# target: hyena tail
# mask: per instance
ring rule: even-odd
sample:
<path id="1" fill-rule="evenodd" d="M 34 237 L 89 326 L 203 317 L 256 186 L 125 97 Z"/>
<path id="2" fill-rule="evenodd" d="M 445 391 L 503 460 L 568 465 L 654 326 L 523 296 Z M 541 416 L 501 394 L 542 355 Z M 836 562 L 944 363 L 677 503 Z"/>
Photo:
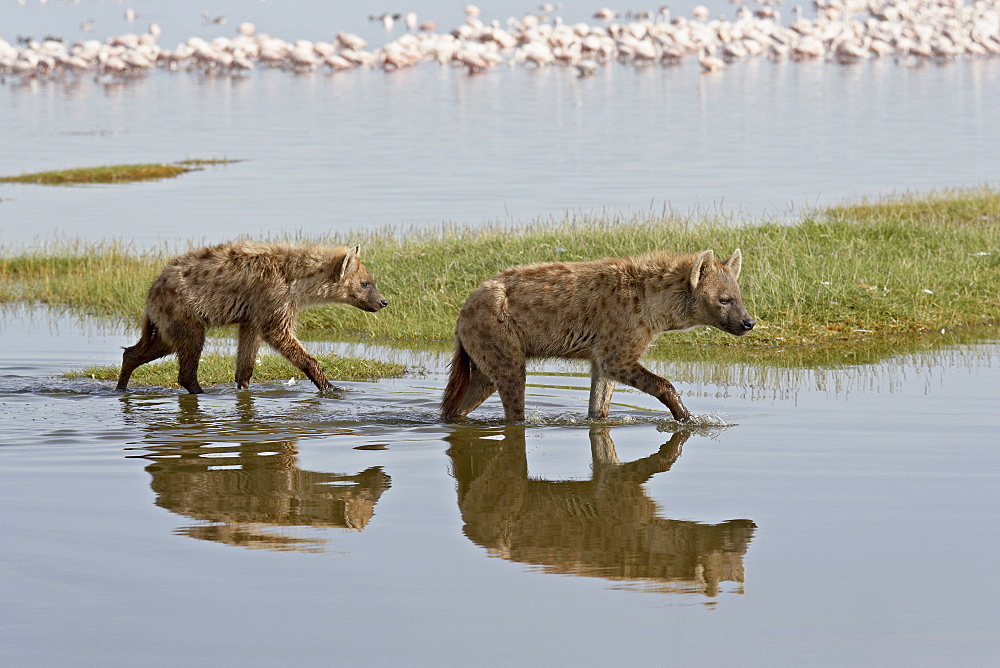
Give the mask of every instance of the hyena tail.
<path id="1" fill-rule="evenodd" d="M 156 334 L 155 328 L 149 316 L 148 315 L 144 315 L 141 329 L 140 342 L 149 341 L 153 339 Z"/>
<path id="2" fill-rule="evenodd" d="M 448 419 L 458 415 L 469 388 L 471 372 L 471 360 L 461 343 L 457 338 L 454 356 L 450 366 L 450 373 L 442 401 L 442 417 Z"/>

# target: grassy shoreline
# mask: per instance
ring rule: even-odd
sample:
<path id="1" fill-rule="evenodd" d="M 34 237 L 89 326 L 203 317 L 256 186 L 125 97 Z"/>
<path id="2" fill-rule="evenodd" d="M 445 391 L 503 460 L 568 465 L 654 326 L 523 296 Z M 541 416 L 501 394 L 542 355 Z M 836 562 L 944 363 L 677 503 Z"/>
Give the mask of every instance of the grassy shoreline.
<path id="1" fill-rule="evenodd" d="M 441 228 L 400 236 L 387 230 L 311 241 L 362 245 L 362 254 L 392 305 L 376 315 L 337 305 L 309 309 L 300 316 L 301 338 L 397 341 L 450 341 L 458 308 L 481 280 L 513 265 L 541 261 L 593 259 L 610 255 L 630 255 L 660 248 L 685 252 L 711 247 L 723 256 L 740 246 L 745 259 L 741 281 L 748 307 L 760 325 L 751 335 L 740 340 L 709 329 L 663 335 L 658 342 L 682 357 L 705 347 L 733 349 L 737 357 L 777 362 L 792 349 L 851 351 L 859 347 L 889 350 L 916 337 L 931 338 L 931 333 L 1000 325 L 1000 191 L 978 189 L 868 202 L 831 208 L 807 217 L 795 225 L 768 223 L 740 226 L 652 214 L 567 217 L 563 220 L 541 220 L 519 227 Z M 137 253 L 118 242 L 62 242 L 7 255 L 0 250 L 0 302 L 40 301 L 123 322 L 136 323 L 141 316 L 146 289 L 171 254 L 163 250 Z"/>

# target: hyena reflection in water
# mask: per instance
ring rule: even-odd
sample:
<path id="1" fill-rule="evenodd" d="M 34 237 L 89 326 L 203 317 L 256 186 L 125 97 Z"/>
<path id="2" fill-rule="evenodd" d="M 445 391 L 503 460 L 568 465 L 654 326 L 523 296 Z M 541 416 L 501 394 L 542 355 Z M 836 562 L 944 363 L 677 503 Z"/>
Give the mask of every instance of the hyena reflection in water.
<path id="1" fill-rule="evenodd" d="M 632 461 L 620 462 L 608 426 L 591 427 L 592 474 L 590 479 L 549 480 L 530 474 L 523 425 L 504 425 L 501 431 L 459 425 L 447 439 L 465 536 L 488 550 L 491 555 L 538 567 L 547 572 L 633 582 L 645 591 L 676 592 L 699 592 L 711 598 L 731 589 L 722 583 L 733 583 L 733 590 L 742 591 L 745 576 L 744 559 L 757 527 L 750 519 L 734 519 L 718 524 L 664 518 L 660 506 L 649 496 L 645 484 L 654 476 L 668 472 L 681 455 L 682 447 L 692 434 L 680 430 L 648 456 Z"/>

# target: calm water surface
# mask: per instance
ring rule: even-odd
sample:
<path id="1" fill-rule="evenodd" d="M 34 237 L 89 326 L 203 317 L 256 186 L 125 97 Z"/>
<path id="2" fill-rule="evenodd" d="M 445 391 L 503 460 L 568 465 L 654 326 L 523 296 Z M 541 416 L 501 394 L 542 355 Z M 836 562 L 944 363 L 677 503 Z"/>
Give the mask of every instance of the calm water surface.
<path id="1" fill-rule="evenodd" d="M 495 398 L 469 426 L 441 425 L 434 413 L 445 378 L 444 357 L 431 353 L 397 353 L 397 358 L 427 371 L 400 380 L 345 384 L 341 396 L 320 397 L 305 385 L 257 384 L 250 393 L 219 386 L 198 397 L 150 387 L 117 395 L 108 383 L 60 378 L 61 371 L 92 363 L 113 363 L 129 338 L 90 321 L 25 311 L 7 313 L 0 329 L 0 540 L 2 659 L 6 665 L 210 664 L 303 665 L 368 662 L 589 665 L 626 664 L 992 665 L 997 656 L 997 579 L 987 576 L 996 559 L 1000 345 L 986 344 L 899 357 L 874 365 L 789 374 L 780 388 L 680 382 L 688 406 L 715 426 L 680 432 L 649 396 L 619 391 L 609 423 L 586 423 L 587 378 L 539 365 L 529 376 L 529 425 L 504 428 Z M 682 365 L 660 364 L 660 371 L 678 377 L 690 372 Z"/>

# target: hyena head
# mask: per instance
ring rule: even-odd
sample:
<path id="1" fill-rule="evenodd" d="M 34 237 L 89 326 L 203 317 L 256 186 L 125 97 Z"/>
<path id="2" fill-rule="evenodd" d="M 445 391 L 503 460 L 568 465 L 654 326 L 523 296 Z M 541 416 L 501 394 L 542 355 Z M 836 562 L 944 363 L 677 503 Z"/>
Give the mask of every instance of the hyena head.
<path id="1" fill-rule="evenodd" d="M 342 261 L 333 267 L 333 279 L 335 283 L 332 287 L 331 301 L 349 304 L 367 312 L 375 312 L 388 305 L 388 301 L 379 292 L 376 287 L 375 281 L 368 269 L 363 265 L 359 258 L 360 246 L 355 246 L 347 252 Z"/>
<path id="2" fill-rule="evenodd" d="M 741 336 L 753 329 L 755 322 L 748 312 L 743 302 L 741 290 L 736 280 L 741 270 L 742 259 L 740 250 L 736 249 L 730 258 L 723 262 L 717 261 L 712 250 L 708 250 L 699 254 L 692 267 L 689 280 L 693 302 L 692 315 L 698 324 L 712 326 L 734 335 Z"/>

